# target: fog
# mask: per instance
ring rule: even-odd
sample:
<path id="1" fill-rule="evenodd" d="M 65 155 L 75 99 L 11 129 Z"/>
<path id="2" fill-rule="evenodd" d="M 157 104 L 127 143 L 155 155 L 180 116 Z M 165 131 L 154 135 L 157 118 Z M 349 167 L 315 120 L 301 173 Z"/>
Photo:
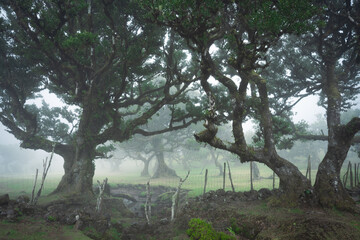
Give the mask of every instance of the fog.
<path id="1" fill-rule="evenodd" d="M 38 168 L 42 172 L 43 164 L 43 160 L 50 157 L 50 153 L 45 152 L 41 150 L 34 150 L 24 149 L 20 147 L 20 141 L 15 138 L 14 136 L 7 132 L 4 126 L 0 124 L 0 162 L 1 164 L 0 175 L 33 175 Z M 117 150 L 111 159 L 98 159 L 95 161 L 96 167 L 95 174 L 99 174 L 103 175 L 110 174 L 131 174 L 140 175 L 144 165 L 142 161 L 139 161 L 129 158 L 120 159 L 123 154 Z M 304 120 L 310 124 L 316 121 L 318 115 L 324 115 L 325 113 L 324 109 L 318 106 L 317 107 L 318 96 L 311 96 L 300 101 L 294 108 L 294 119 L 296 122 Z M 59 156 L 54 154 L 49 172 L 49 175 L 61 175 L 64 173 L 63 166 L 63 159 Z M 45 100 L 51 107 L 62 106 L 61 101 L 56 98 L 56 96 L 45 91 L 43 94 Z M 249 134 L 253 133 L 254 126 L 252 122 L 250 120 L 244 124 L 245 133 Z M 151 175 L 156 167 L 154 158 L 150 164 L 149 171 Z M 172 164 L 177 168 L 181 165 Z M 38 99 L 37 102 L 39 102 L 43 99 Z"/>

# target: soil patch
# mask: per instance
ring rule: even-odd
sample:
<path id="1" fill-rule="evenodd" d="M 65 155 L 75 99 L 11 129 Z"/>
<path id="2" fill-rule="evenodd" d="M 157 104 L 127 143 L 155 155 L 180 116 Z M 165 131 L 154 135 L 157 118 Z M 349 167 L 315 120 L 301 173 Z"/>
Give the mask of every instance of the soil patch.
<path id="1" fill-rule="evenodd" d="M 37 217 L 25 216 L 21 216 L 23 217 L 18 217 L 16 222 L 10 222 L 3 218 L 0 222 L 0 240 L 25 240 L 23 239 L 32 240 L 71 240 L 75 239 L 80 240 L 88 240 L 92 239 L 85 235 L 80 231 L 74 229 L 74 226 L 70 225 L 63 225 L 56 222 L 51 223 L 41 218 Z"/>
<path id="2" fill-rule="evenodd" d="M 232 239 L 258 239 L 262 240 L 275 239 L 315 240 L 336 239 L 360 239 L 360 216 L 357 208 L 352 212 L 345 212 L 334 209 L 324 209 L 305 205 L 301 207 L 273 207 L 268 200 L 269 195 L 274 197 L 281 193 L 264 189 L 256 191 L 237 193 L 220 190 L 208 192 L 203 196 L 188 200 L 186 189 L 181 193 L 180 208 L 175 221 L 170 221 L 171 211 L 171 198 L 176 189 L 162 186 L 151 187 L 153 213 L 150 226 L 148 225 L 144 215 L 144 205 L 146 198 L 146 185 L 118 185 L 110 189 L 110 195 L 104 199 L 103 209 L 101 214 L 94 212 L 95 206 L 95 201 L 90 201 L 86 204 L 81 204 L 77 199 L 63 199 L 32 208 L 27 207 L 22 199 L 8 200 L 4 196 L 4 203 L 0 207 L 0 240 L 11 239 L 63 239 L 67 240 L 76 239 L 120 239 L 124 240 L 151 239 L 163 240 L 168 239 L 189 239 L 186 232 L 190 220 L 194 218 L 200 218 L 211 224 L 215 231 L 225 233 Z"/>

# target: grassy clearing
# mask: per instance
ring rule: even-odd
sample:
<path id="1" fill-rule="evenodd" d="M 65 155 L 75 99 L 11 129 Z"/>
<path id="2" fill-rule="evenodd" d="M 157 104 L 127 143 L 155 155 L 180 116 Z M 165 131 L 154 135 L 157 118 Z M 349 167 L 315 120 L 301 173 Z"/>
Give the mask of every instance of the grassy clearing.
<path id="1" fill-rule="evenodd" d="M 2 176 L 0 179 L 0 194 L 8 193 L 12 199 L 22 194 L 26 194 L 30 195 L 33 187 L 34 180 L 34 176 L 7 176 L 9 177 Z M 149 179 L 144 177 L 140 177 L 138 172 L 133 172 L 131 173 L 120 173 L 98 174 L 94 176 L 94 183 L 97 180 L 103 181 L 101 180 L 107 177 L 109 179 L 109 183 L 114 187 L 118 184 L 146 184 Z M 193 197 L 202 194 L 204 190 L 205 169 L 197 168 L 192 169 L 188 178 L 181 188 L 190 190 L 189 196 Z M 243 164 L 241 165 L 231 167 L 231 171 L 234 187 L 236 191 L 250 191 L 250 171 L 249 164 Z M 273 189 L 272 170 L 261 164 L 258 165 L 262 179 L 253 181 L 254 190 L 265 188 Z M 214 168 L 209 168 L 207 186 L 206 191 L 221 189 L 223 188 L 223 176 L 218 176 L 218 169 Z M 46 179 L 42 194 L 43 196 L 49 194 L 55 189 L 61 178 L 61 175 L 49 175 Z M 179 183 L 179 178 L 161 178 L 157 179 L 151 179 L 151 185 L 162 185 L 166 186 L 177 187 Z M 225 189 L 227 191 L 232 190 L 228 174 L 226 170 Z M 184 170 L 177 170 L 177 176 L 184 178 L 188 172 Z M 316 172 L 314 169 L 312 172 L 312 182 L 314 183 Z M 276 176 L 275 183 L 275 188 L 278 188 L 279 180 Z M 41 185 L 39 178 L 37 186 Z M 305 175 L 306 169 L 301 170 Z"/>
<path id="2" fill-rule="evenodd" d="M 3 194 L 8 193 L 12 199 L 13 198 L 23 194 L 31 195 L 34 183 L 34 176 L 1 176 L 0 179 L 0 194 Z M 42 192 L 42 195 L 46 195 L 50 193 L 55 189 L 59 182 L 62 176 L 58 176 L 54 175 L 56 176 L 51 176 L 46 179 L 45 182 Z M 41 177 L 39 177 L 37 183 L 37 187 L 35 191 L 35 195 L 41 183 Z"/>

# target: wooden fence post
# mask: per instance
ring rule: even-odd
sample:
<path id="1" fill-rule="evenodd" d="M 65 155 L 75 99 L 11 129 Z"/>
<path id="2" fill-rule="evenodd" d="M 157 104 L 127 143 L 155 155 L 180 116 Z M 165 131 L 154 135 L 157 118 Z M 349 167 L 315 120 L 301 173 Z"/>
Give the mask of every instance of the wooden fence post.
<path id="1" fill-rule="evenodd" d="M 34 195 L 37 182 L 38 174 L 38 169 L 36 169 L 36 172 L 34 184 L 31 197 L 29 204 L 30 205 L 34 203 L 34 199 L 35 195 Z"/>
<path id="2" fill-rule="evenodd" d="M 353 163 L 349 162 L 350 168 L 350 187 L 352 190 L 354 186 L 353 183 L 353 175 L 352 164 Z"/>
<path id="3" fill-rule="evenodd" d="M 357 184 L 357 165 L 355 162 L 354 167 L 354 185 L 356 188 Z"/>
<path id="4" fill-rule="evenodd" d="M 308 160 L 308 164 L 306 174 L 306 178 L 308 178 L 310 182 L 310 185 L 312 185 L 311 182 L 311 159 L 309 154 Z"/>
<path id="5" fill-rule="evenodd" d="M 224 168 L 223 175 L 223 190 L 225 190 L 225 183 L 226 169 L 226 164 L 224 161 L 224 166 L 223 170 Z"/>
<path id="6" fill-rule="evenodd" d="M 359 179 L 359 173 L 360 163 L 358 163 L 357 166 L 357 174 L 356 177 L 358 186 L 360 182 Z M 355 164 L 355 166 L 356 166 L 356 165 Z"/>
<path id="7" fill-rule="evenodd" d="M 253 191 L 253 170 L 252 172 L 253 168 L 253 163 L 251 160 L 250 165 L 250 177 L 251 187 L 251 191 Z"/>
<path id="8" fill-rule="evenodd" d="M 145 214 L 147 221 L 148 225 L 150 225 L 151 221 L 151 198 L 150 183 L 150 179 L 149 179 L 146 186 L 146 200 L 144 208 L 145 208 Z"/>
<path id="9" fill-rule="evenodd" d="M 235 192 L 235 189 L 233 183 L 231 174 L 230 165 L 228 161 L 227 162 L 229 174 L 229 178 L 231 183 L 232 191 Z"/>
<path id="10" fill-rule="evenodd" d="M 206 193 L 207 179 L 208 173 L 208 169 L 206 169 L 205 176 L 205 181 L 203 195 Z"/>
<path id="11" fill-rule="evenodd" d="M 172 197 L 171 217 L 171 221 L 173 221 L 175 218 L 177 214 L 180 198 L 180 192 L 182 184 L 186 181 L 190 173 L 190 169 L 184 179 L 180 178 L 178 187 L 175 193 Z"/>

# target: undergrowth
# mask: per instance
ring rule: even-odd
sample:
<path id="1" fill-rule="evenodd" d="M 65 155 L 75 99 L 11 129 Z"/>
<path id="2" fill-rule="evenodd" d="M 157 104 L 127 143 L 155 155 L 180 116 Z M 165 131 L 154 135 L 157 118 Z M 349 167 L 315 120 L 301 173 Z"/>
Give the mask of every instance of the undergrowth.
<path id="1" fill-rule="evenodd" d="M 191 240 L 235 240 L 236 238 L 228 235 L 223 232 L 216 232 L 213 228 L 211 224 L 201 219 L 197 218 L 194 218 L 189 221 L 189 228 L 187 231 L 187 233 Z"/>

